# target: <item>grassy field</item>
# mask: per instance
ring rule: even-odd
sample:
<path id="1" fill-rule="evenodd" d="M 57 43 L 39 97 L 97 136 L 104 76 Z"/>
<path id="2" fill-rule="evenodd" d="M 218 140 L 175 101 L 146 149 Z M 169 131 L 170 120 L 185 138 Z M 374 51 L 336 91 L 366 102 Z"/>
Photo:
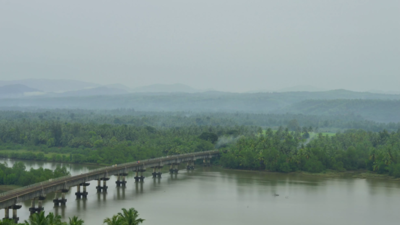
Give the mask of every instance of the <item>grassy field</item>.
<path id="1" fill-rule="evenodd" d="M 0 153 L 8 153 L 6 154 L 15 153 L 32 153 L 36 154 L 43 153 L 45 157 L 50 158 L 54 155 L 58 155 L 62 156 L 65 155 L 67 157 L 71 156 L 69 155 L 71 154 L 54 153 L 45 153 L 41 151 L 32 151 L 20 149 L 21 150 L 0 150 Z"/>

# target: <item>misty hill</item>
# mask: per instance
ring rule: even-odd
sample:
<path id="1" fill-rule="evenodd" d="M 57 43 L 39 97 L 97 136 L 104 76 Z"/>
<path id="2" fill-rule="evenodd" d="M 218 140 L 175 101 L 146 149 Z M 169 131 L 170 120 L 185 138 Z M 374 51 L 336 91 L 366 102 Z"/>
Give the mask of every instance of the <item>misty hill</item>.
<path id="1" fill-rule="evenodd" d="M 133 91 L 132 90 L 132 89 L 124 85 L 117 83 L 115 84 L 105 85 L 104 87 L 119 89 L 124 90 L 127 92 Z"/>
<path id="2" fill-rule="evenodd" d="M 324 90 L 324 89 L 308 85 L 302 85 L 298 86 L 295 86 L 281 89 L 276 92 L 322 92 L 327 90 Z"/>
<path id="3" fill-rule="evenodd" d="M 67 96 L 98 96 L 117 95 L 126 94 L 129 92 L 127 91 L 122 89 L 106 87 L 102 86 L 104 87 L 100 87 L 87 89 L 82 90 L 65 92 L 56 94 L 54 96 L 66 97 Z"/>
<path id="4" fill-rule="evenodd" d="M 8 98 L 23 97 L 25 93 L 40 92 L 39 90 L 25 86 L 26 85 L 15 84 L 13 85 L 0 86 L 0 98 Z"/>
<path id="5" fill-rule="evenodd" d="M 46 92 L 58 92 L 75 91 L 83 89 L 98 87 L 100 86 L 100 85 L 93 83 L 73 80 L 51 79 L 26 79 L 22 80 L 2 81 L 0 81 L 0 86 L 9 85 L 13 85 L 17 84 L 26 86 L 31 88 L 40 90 Z"/>
<path id="6" fill-rule="evenodd" d="M 159 93 L 171 93 L 176 92 L 189 93 L 193 93 L 198 92 L 200 91 L 189 86 L 181 84 L 172 84 L 168 85 L 164 84 L 156 84 L 152 85 L 135 88 L 131 91 L 136 92 L 140 92 Z"/>
<path id="7" fill-rule="evenodd" d="M 118 89 L 113 95 L 107 94 L 110 90 L 102 88 L 98 89 L 91 89 L 68 94 L 70 96 L 60 97 L 59 95 L 47 96 L 38 96 L 26 98 L 14 99 L 0 99 L 0 107 L 25 107 L 46 108 L 95 109 L 109 109 L 132 108 L 138 111 L 167 111 L 171 112 L 175 111 L 208 112 L 238 112 L 261 113 L 284 113 L 325 114 L 330 113 L 343 115 L 348 113 L 352 113 L 356 115 L 362 115 L 372 120 L 379 121 L 400 121 L 400 113 L 389 114 L 388 110 L 394 112 L 398 111 L 396 102 L 400 100 L 400 95 L 391 95 L 355 92 L 343 90 L 338 90 L 322 92 L 297 92 L 275 93 L 257 93 L 249 94 L 214 92 L 192 93 L 133 93 L 125 94 Z M 354 102 L 342 100 L 375 100 L 373 101 L 360 101 L 356 108 L 351 108 Z M 309 103 L 305 102 L 309 100 L 320 100 Z M 335 103 L 337 99 L 342 99 Z M 314 106 L 315 110 L 311 110 Z M 346 111 L 347 108 L 351 109 Z"/>
<path id="8" fill-rule="evenodd" d="M 400 122 L 400 100 L 346 100 L 340 99 L 342 100 L 308 100 L 293 104 L 288 107 L 275 111 L 275 113 L 290 113 L 310 115 L 322 115 L 326 116 L 341 115 L 359 115 L 368 120 L 372 120 L 378 122 Z"/>

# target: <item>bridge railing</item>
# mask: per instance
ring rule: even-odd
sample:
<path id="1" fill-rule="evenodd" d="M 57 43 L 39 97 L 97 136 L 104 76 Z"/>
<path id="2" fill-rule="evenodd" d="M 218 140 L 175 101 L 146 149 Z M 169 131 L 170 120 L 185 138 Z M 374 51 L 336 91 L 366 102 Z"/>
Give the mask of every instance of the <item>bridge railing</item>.
<path id="1" fill-rule="evenodd" d="M 127 166 L 140 165 L 145 165 L 146 162 L 154 160 L 161 160 L 166 159 L 170 160 L 172 159 L 176 159 L 183 155 L 186 157 L 196 156 L 201 155 L 207 154 L 214 153 L 218 152 L 218 150 L 211 150 L 213 151 L 198 152 L 186 154 L 170 156 L 144 160 L 140 160 L 139 162 L 131 162 L 127 163 L 119 164 L 116 166 L 112 166 L 102 167 L 97 169 L 91 170 L 87 173 L 79 175 L 72 176 L 70 175 L 52 179 L 38 183 L 33 184 L 2 193 L 0 193 L 0 197 L 8 195 L 12 195 L 19 192 L 20 193 L 24 192 L 24 190 L 35 189 L 36 189 L 41 186 L 46 186 L 49 184 L 54 183 L 58 183 L 63 180 L 67 181 L 68 180 L 69 180 L 73 177 L 81 177 L 87 175 L 95 174 L 97 172 L 104 171 L 108 172 L 106 171 L 110 170 L 111 174 L 113 170 L 122 169 Z"/>

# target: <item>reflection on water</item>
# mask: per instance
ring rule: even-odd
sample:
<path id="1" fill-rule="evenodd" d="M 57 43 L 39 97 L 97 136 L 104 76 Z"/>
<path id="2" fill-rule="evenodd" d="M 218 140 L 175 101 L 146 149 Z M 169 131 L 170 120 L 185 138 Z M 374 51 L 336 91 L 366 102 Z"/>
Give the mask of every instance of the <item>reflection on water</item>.
<path id="1" fill-rule="evenodd" d="M 148 172 L 144 183 L 134 183 L 133 174 L 128 174 L 126 187 L 116 187 L 114 175 L 107 183 L 108 187 L 107 193 L 96 193 L 97 181 L 92 181 L 88 188 L 88 199 L 75 200 L 76 187 L 72 188 L 66 195 L 67 201 L 66 207 L 54 207 L 52 200 L 55 194 L 49 194 L 43 204 L 46 212 L 54 212 L 66 219 L 75 215 L 85 220 L 88 225 L 101 225 L 104 219 L 120 212 L 121 208 L 136 208 L 147 225 L 164 224 L 168 225 L 185 224 L 197 225 L 204 224 L 228 224 L 232 225 L 247 224 L 288 224 L 311 225 L 330 224 L 334 225 L 341 224 L 357 225 L 398 224 L 400 217 L 397 206 L 400 201 L 400 183 L 396 181 L 370 180 L 364 179 L 326 178 L 286 174 L 277 174 L 254 172 L 226 170 L 215 168 L 202 168 L 198 166 L 194 172 L 187 172 L 183 169 L 177 174 L 170 175 L 164 172 L 163 177 L 153 179 Z M 17 212 L 22 220 L 28 219 L 28 209 L 30 201 L 23 203 L 23 208 Z M 91 169 L 80 165 L 67 165 L 73 173 L 78 174 Z M 50 163 L 41 164 L 49 169 L 57 166 Z M 1 218 L 5 212 L 1 210 Z M 39 165 L 32 163 L 31 167 Z"/>

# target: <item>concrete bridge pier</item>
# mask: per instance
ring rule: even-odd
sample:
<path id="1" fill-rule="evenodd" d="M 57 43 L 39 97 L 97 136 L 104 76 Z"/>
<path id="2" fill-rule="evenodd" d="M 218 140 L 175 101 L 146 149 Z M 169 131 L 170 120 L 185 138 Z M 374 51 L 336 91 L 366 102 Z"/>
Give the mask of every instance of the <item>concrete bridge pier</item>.
<path id="1" fill-rule="evenodd" d="M 158 178 L 156 177 L 161 178 L 162 173 L 161 172 L 161 168 L 163 167 L 159 166 L 155 166 L 157 167 L 153 167 L 153 174 L 152 172 L 153 178 Z"/>
<path id="2" fill-rule="evenodd" d="M 81 183 L 77 185 L 77 192 L 75 194 L 77 199 L 81 199 L 82 198 L 86 199 L 87 198 L 88 192 L 86 191 L 86 187 L 90 185 L 90 183 L 88 183 L 84 182 L 86 183 Z M 83 190 L 81 193 L 80 188 L 82 186 L 83 186 Z"/>
<path id="3" fill-rule="evenodd" d="M 172 163 L 170 166 L 170 173 L 173 174 L 177 174 L 179 170 L 178 168 L 179 164 L 177 163 Z"/>
<path id="4" fill-rule="evenodd" d="M 65 193 L 69 192 L 68 191 L 68 189 L 62 189 L 61 191 L 57 192 L 56 191 L 55 199 L 53 199 L 54 207 L 58 207 L 61 204 L 63 206 L 67 205 L 66 204 Z M 61 198 L 59 198 L 59 193 L 61 193 Z"/>
<path id="5" fill-rule="evenodd" d="M 45 209 L 42 206 L 42 201 L 45 200 L 45 196 L 40 196 L 37 198 L 38 202 L 38 207 L 35 207 L 35 199 L 34 197 L 31 201 L 31 207 L 29 208 L 30 214 L 31 215 L 33 215 L 35 213 L 39 213 Z"/>
<path id="6" fill-rule="evenodd" d="M 127 181 L 125 180 L 125 176 L 129 175 L 126 173 L 121 173 L 117 175 L 117 179 L 116 183 L 118 187 L 120 186 L 124 186 L 125 188 Z M 121 179 L 121 175 L 122 177 L 122 182 Z"/>
<path id="7" fill-rule="evenodd" d="M 5 218 L 4 216 L 3 220 L 9 220 L 10 219 L 9 215 L 9 211 L 11 207 L 7 207 L 3 210 L 5 210 Z"/>
<path id="8" fill-rule="evenodd" d="M 187 170 L 194 170 L 194 161 L 190 161 L 188 162 L 187 163 Z"/>
<path id="9" fill-rule="evenodd" d="M 12 220 L 16 223 L 18 223 L 19 219 L 19 217 L 17 215 L 17 210 L 21 208 L 23 206 L 21 205 L 12 205 L 14 206 L 9 207 L 13 209 L 13 215 Z"/>
<path id="10" fill-rule="evenodd" d="M 108 186 L 106 185 L 106 181 L 110 179 L 110 178 L 105 177 L 103 178 L 98 179 L 98 186 L 96 186 L 97 192 L 101 192 L 103 191 L 104 193 L 107 192 Z M 103 186 L 101 186 L 101 179 L 103 182 Z"/>
<path id="11" fill-rule="evenodd" d="M 158 170 L 158 172 L 156 172 L 156 173 L 157 177 L 160 178 L 161 178 L 162 173 L 161 170 L 162 166 L 158 166 L 156 169 L 156 171 Z"/>
<path id="12" fill-rule="evenodd" d="M 77 187 L 77 192 L 75 194 L 77 199 L 80 199 L 81 197 L 81 193 L 80 188 L 81 184 L 78 184 Z"/>
<path id="13" fill-rule="evenodd" d="M 62 205 L 60 206 L 65 206 L 67 201 L 67 199 L 65 199 L 65 193 L 66 193 L 70 190 L 66 189 L 62 189 L 61 192 L 61 200 L 60 198 L 59 203 Z"/>
<path id="14" fill-rule="evenodd" d="M 141 169 L 140 172 L 140 182 L 143 182 L 145 177 L 143 176 L 143 172 L 147 171 L 145 169 Z"/>
<path id="15" fill-rule="evenodd" d="M 147 171 L 144 169 L 139 169 L 135 171 L 135 178 L 134 176 L 135 182 L 143 182 L 145 177 L 143 176 L 143 172 Z"/>
<path id="16" fill-rule="evenodd" d="M 58 207 L 60 202 L 59 196 L 59 192 L 55 192 L 55 199 L 53 199 L 54 207 Z"/>
<path id="17" fill-rule="evenodd" d="M 203 163 L 205 167 L 209 167 L 211 165 L 210 160 L 209 158 L 205 158 L 204 160 L 203 158 Z"/>

